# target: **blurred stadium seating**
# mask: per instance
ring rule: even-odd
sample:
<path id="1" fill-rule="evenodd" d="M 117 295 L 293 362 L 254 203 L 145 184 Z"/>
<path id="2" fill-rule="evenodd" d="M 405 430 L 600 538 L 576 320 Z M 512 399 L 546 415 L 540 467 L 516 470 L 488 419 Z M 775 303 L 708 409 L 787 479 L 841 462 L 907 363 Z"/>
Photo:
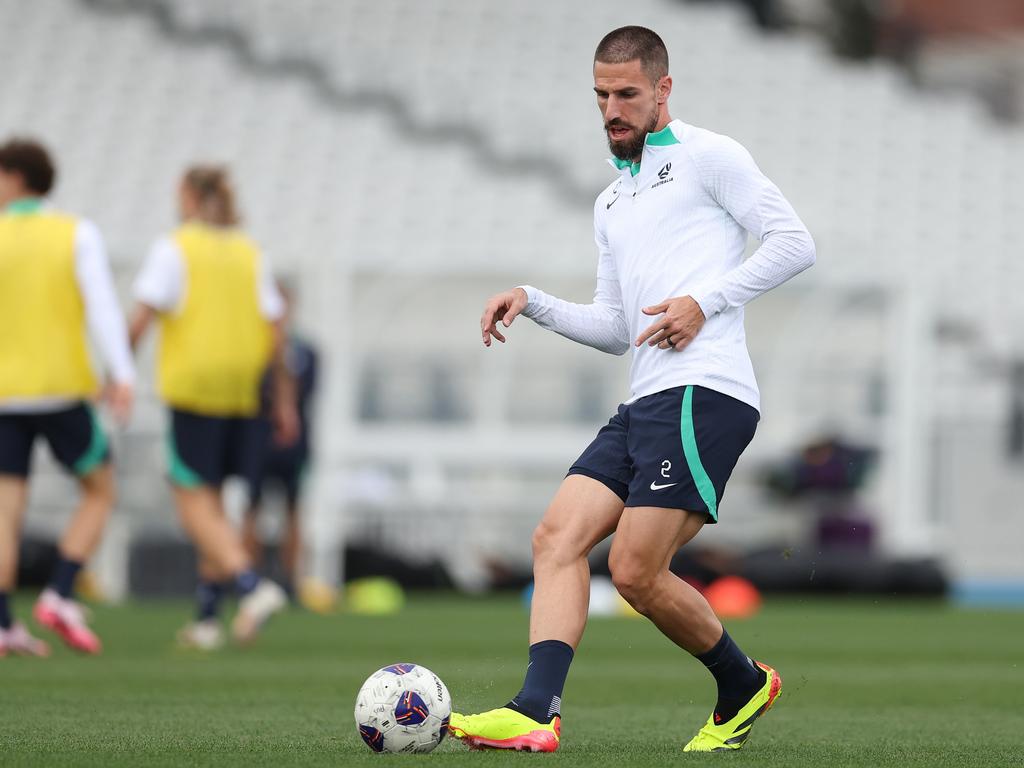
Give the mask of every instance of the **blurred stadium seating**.
<path id="1" fill-rule="evenodd" d="M 186 163 L 199 159 L 227 162 L 235 172 L 247 221 L 278 269 L 298 278 L 301 322 L 324 350 L 330 365 L 318 421 L 320 449 L 311 539 L 317 546 L 314 568 L 328 574 L 340 535 L 447 558 L 465 586 L 480 583 L 486 558 L 527 559 L 530 530 L 565 468 L 625 392 L 625 362 L 573 346 L 522 323 L 505 349 L 483 353 L 475 325 L 486 294 L 522 281 L 583 301 L 591 290 L 596 259 L 590 235 L 592 196 L 610 180 L 588 66 L 595 42 L 614 25 L 639 22 L 660 30 L 673 56 L 675 116 L 738 138 L 787 194 L 817 239 L 817 268 L 749 309 L 748 334 L 765 399 L 760 434 L 730 487 L 727 512 L 738 524 L 712 531 L 711 541 L 744 544 L 800 541 L 804 515 L 765 500 L 755 480 L 760 463 L 827 429 L 881 448 L 882 467 L 868 494 L 889 551 L 945 556 L 958 577 L 1024 579 L 1014 543 L 1023 535 L 1021 467 L 1004 451 L 1012 362 L 1024 356 L 1020 222 L 1024 220 L 1024 130 L 993 122 L 970 96 L 923 95 L 887 63 L 841 63 L 814 36 L 760 34 L 734 6 L 638 0 L 624 10 L 612 2 L 461 3 L 456 0 L 246 0 L 0 0 L 0 134 L 35 134 L 54 147 L 62 170 L 56 201 L 99 222 L 108 239 L 124 295 L 150 241 L 173 224 L 173 186 Z M 148 358 L 141 364 L 147 383 L 135 426 L 119 440 L 122 511 L 104 559 L 110 584 L 124 571 L 123 544 L 139 531 L 175 531 L 160 475 L 162 412 L 151 392 Z M 45 528 L 65 506 L 67 487 L 53 470 L 34 487 L 32 522 Z"/>

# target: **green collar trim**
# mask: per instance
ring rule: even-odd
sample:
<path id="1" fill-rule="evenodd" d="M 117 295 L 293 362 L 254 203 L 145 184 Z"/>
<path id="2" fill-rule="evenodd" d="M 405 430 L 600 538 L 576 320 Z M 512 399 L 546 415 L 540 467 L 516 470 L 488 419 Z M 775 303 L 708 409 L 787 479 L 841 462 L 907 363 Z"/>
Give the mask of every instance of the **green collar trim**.
<path id="1" fill-rule="evenodd" d="M 634 162 L 615 157 L 611 157 L 612 161 L 616 167 L 620 170 L 627 168 L 629 168 L 632 176 L 636 176 L 640 170 L 640 162 Z"/>
<path id="2" fill-rule="evenodd" d="M 645 144 L 653 146 L 668 146 L 680 143 L 671 129 L 671 122 L 660 131 L 653 133 L 649 133 L 646 137 Z"/>
<path id="3" fill-rule="evenodd" d="M 6 209 L 6 213 L 11 214 L 31 214 L 39 212 L 43 205 L 43 201 L 37 197 L 23 197 L 9 203 Z"/>
<path id="4" fill-rule="evenodd" d="M 653 133 L 648 133 L 645 139 L 645 145 L 652 146 L 669 146 L 680 143 L 671 128 L 671 122 L 661 130 Z M 610 158 L 617 169 L 621 170 L 629 168 L 632 176 L 636 176 L 640 170 L 640 162 L 636 161 L 623 160 L 617 157 Z"/>

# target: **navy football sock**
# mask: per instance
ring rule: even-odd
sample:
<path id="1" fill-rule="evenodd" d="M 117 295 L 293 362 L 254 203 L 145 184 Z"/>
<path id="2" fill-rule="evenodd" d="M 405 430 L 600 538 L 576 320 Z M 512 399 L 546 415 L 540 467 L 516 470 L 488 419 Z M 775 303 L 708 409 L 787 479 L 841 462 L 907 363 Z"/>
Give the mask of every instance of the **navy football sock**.
<path id="1" fill-rule="evenodd" d="M 716 724 L 724 723 L 736 716 L 737 713 L 764 684 L 767 678 L 766 673 L 742 652 L 724 629 L 721 639 L 707 652 L 696 656 L 709 670 L 714 677 L 718 687 L 718 700 L 715 707 L 714 718 Z"/>
<path id="2" fill-rule="evenodd" d="M 542 723 L 549 723 L 555 715 L 560 715 L 561 697 L 568 672 L 574 653 L 570 645 L 558 640 L 546 640 L 531 645 L 529 651 L 529 662 L 522 690 L 506 706 Z"/>
<path id="3" fill-rule="evenodd" d="M 197 586 L 196 594 L 197 608 L 197 620 L 202 621 L 215 618 L 219 615 L 220 604 L 225 592 L 224 585 L 218 582 L 202 581 Z"/>
<path id="4" fill-rule="evenodd" d="M 52 588 L 63 598 L 69 598 L 73 595 L 74 583 L 76 578 L 83 565 L 82 563 L 71 560 L 61 556 L 53 572 L 49 585 Z"/>
<path id="5" fill-rule="evenodd" d="M 260 581 L 260 577 L 253 569 L 246 569 L 238 574 L 235 578 L 235 585 L 237 592 L 240 597 L 244 597 L 254 590 Z"/>
<path id="6" fill-rule="evenodd" d="M 0 629 L 6 630 L 11 628 L 13 622 L 10 609 L 8 593 L 4 592 L 0 592 Z"/>

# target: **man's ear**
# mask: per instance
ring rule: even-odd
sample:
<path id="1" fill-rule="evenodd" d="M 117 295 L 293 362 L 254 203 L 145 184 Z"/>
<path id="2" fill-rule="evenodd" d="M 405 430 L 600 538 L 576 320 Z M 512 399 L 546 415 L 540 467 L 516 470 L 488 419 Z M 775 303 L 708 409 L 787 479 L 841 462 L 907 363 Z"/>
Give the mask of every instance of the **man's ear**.
<path id="1" fill-rule="evenodd" d="M 672 80 L 671 76 L 666 75 L 659 80 L 656 90 L 657 90 L 657 102 L 660 104 L 666 103 L 671 93 L 672 87 Z"/>

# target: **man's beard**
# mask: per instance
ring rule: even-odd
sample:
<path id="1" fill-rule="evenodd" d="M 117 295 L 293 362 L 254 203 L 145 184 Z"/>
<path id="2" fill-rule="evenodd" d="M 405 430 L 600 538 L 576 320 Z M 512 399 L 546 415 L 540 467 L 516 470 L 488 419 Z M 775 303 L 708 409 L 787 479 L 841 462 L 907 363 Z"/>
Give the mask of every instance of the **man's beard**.
<path id="1" fill-rule="evenodd" d="M 605 128 L 609 147 L 613 155 L 621 160 L 632 161 L 641 157 L 647 134 L 655 131 L 658 120 L 658 112 L 654 111 L 651 115 L 646 126 L 641 131 L 635 131 L 623 141 L 614 141 L 608 132 L 611 127 L 619 127 L 634 128 L 634 127 L 617 118 L 605 124 Z"/>

